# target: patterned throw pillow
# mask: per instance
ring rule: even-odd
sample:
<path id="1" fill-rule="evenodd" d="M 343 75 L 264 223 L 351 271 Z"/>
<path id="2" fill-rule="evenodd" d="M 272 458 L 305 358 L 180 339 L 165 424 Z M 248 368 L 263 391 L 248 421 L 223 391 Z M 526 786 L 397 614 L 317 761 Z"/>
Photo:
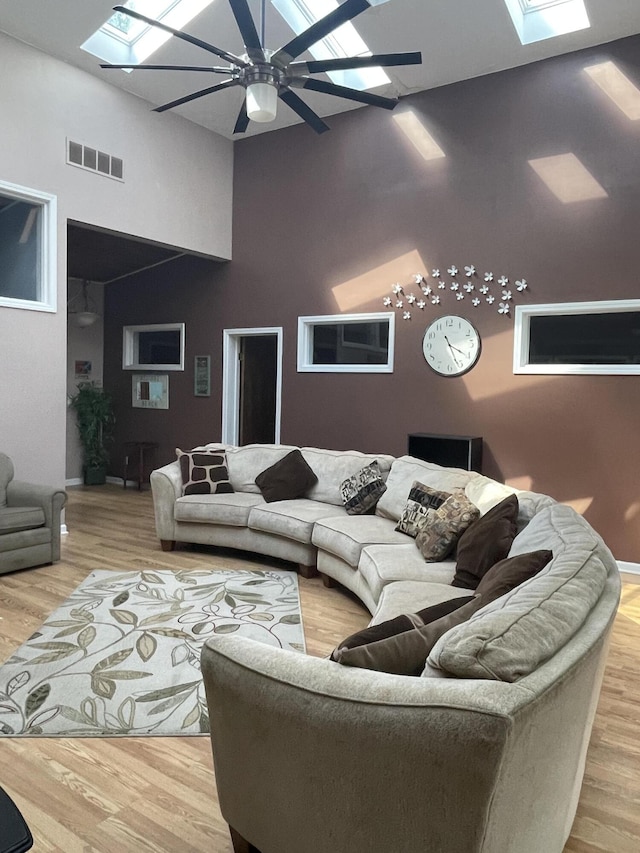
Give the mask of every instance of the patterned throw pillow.
<path id="1" fill-rule="evenodd" d="M 355 515 L 364 514 L 373 509 L 382 495 L 386 490 L 386 486 L 382 478 L 378 462 L 375 460 L 341 483 L 340 490 L 344 505 L 348 514 Z"/>
<path id="2" fill-rule="evenodd" d="M 428 562 L 435 562 L 445 559 L 453 550 L 462 534 L 480 515 L 478 508 L 468 500 L 462 491 L 455 491 L 438 509 L 430 511 L 416 538 L 416 544 L 424 558 Z"/>
<path id="3" fill-rule="evenodd" d="M 438 509 L 451 494 L 446 492 L 433 489 L 415 480 L 411 487 L 406 505 L 395 529 L 397 531 L 415 538 L 425 521 L 430 510 Z"/>
<path id="4" fill-rule="evenodd" d="M 226 461 L 226 454 L 224 450 L 193 450 L 187 453 L 176 447 L 176 453 L 180 466 L 183 484 L 182 495 L 201 494 L 230 493 L 235 492 L 230 482 Z"/>

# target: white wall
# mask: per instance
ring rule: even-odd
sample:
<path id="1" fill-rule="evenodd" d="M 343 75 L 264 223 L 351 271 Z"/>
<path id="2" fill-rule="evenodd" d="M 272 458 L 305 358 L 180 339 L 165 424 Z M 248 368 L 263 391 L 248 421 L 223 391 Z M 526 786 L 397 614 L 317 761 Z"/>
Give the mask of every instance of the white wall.
<path id="1" fill-rule="evenodd" d="M 66 316 L 66 234 L 68 218 L 225 260 L 231 257 L 231 227 L 233 143 L 176 116 L 151 113 L 147 103 L 0 33 L 0 55 L 3 69 L 0 96 L 1 133 L 0 180 L 54 194 L 58 203 L 58 310 L 55 314 L 0 307 L 0 449 L 13 457 L 18 478 L 60 484 L 65 481 L 67 353 Z M 66 164 L 66 137 L 123 158 L 126 180 L 122 183 Z"/>

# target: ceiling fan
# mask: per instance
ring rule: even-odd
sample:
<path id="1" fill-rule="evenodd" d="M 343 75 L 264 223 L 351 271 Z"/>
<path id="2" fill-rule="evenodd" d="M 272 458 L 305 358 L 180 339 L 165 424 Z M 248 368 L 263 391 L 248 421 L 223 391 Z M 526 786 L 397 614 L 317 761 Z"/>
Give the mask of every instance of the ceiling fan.
<path id="1" fill-rule="evenodd" d="M 394 53 L 311 61 L 293 61 L 311 46 L 370 7 L 380 5 L 389 0 L 347 0 L 275 52 L 264 47 L 264 17 L 266 0 L 262 0 L 262 39 L 258 33 L 247 0 L 228 0 L 242 37 L 246 53 L 240 57 L 121 5 L 114 6 L 114 10 L 159 28 L 180 39 L 214 54 L 230 64 L 223 67 L 141 64 L 101 64 L 101 68 L 192 71 L 229 75 L 221 83 L 195 92 L 155 108 L 155 112 L 162 112 L 224 89 L 240 85 L 247 91 L 234 128 L 234 133 L 246 132 L 250 120 L 261 122 L 272 121 L 276 116 L 278 98 L 285 103 L 317 133 L 324 133 L 329 127 L 292 89 L 306 89 L 392 110 L 398 104 L 398 99 L 385 97 L 316 79 L 308 75 L 325 72 L 350 70 L 378 66 L 394 66 L 420 64 L 423 60 L 420 52 Z"/>

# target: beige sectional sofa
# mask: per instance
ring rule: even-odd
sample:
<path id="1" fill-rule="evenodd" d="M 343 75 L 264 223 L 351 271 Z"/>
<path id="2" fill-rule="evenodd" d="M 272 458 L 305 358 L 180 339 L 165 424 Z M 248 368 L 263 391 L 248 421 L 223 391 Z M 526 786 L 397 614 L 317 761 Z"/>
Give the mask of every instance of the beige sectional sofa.
<path id="1" fill-rule="evenodd" d="M 578 802 L 587 748 L 606 656 L 607 639 L 616 612 L 620 586 L 617 564 L 603 541 L 581 516 L 547 496 L 519 491 L 518 531 L 508 556 L 549 548 L 554 556 L 541 572 L 443 635 L 430 652 L 421 676 L 402 676 L 351 667 L 229 636 L 214 637 L 203 647 L 202 668 L 209 705 L 216 777 L 221 810 L 231 827 L 236 853 L 254 848 L 264 853 L 410 853 L 560 853 L 568 837 Z M 228 470 L 234 494 L 180 497 L 180 475 L 175 462 L 151 474 L 159 538 L 168 542 L 200 542 L 243 548 L 292 560 L 350 588 L 372 612 L 374 624 L 470 592 L 452 585 L 456 559 L 426 564 L 412 540 L 394 529 L 414 479 L 445 492 L 461 488 L 483 514 L 514 490 L 475 473 L 439 467 L 416 459 L 302 448 L 319 481 L 307 498 L 264 504 L 253 480 L 292 447 L 227 448 Z M 373 515 L 348 516 L 341 505 L 339 483 L 375 457 L 379 462 L 388 486 Z"/>

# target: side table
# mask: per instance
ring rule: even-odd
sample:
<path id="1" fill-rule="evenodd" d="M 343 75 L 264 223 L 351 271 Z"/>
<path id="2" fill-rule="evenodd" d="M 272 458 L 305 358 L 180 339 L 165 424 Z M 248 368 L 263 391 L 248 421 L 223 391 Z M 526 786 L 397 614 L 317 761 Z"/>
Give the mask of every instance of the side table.
<path id="1" fill-rule="evenodd" d="M 138 491 L 142 490 L 142 484 L 144 481 L 146 456 L 147 452 L 159 447 L 156 442 L 144 441 L 131 441 L 124 444 L 125 454 L 124 468 L 123 487 L 126 489 L 130 463 L 132 456 L 137 456 L 137 473 Z"/>
<path id="2" fill-rule="evenodd" d="M 21 853 L 30 849 L 33 845 L 33 839 L 29 829 L 16 805 L 4 790 L 0 787 L 0 853 Z"/>

